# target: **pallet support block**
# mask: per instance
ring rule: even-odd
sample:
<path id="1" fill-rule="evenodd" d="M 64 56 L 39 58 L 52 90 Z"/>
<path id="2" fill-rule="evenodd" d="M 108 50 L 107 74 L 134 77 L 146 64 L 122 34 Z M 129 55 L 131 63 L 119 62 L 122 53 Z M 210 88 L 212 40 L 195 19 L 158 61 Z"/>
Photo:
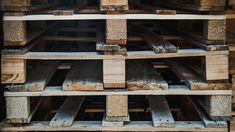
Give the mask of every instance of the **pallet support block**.
<path id="1" fill-rule="evenodd" d="M 219 40 L 225 41 L 226 39 L 226 20 L 206 20 L 208 21 L 204 21 L 203 24 L 203 34 L 204 38 L 206 38 L 208 40 L 216 40 L 214 41 L 218 40 L 221 41 Z"/>
<path id="2" fill-rule="evenodd" d="M 4 46 L 21 46 L 25 44 L 26 38 L 26 22 L 24 21 L 4 21 L 3 24 L 4 40 Z"/>
<path id="3" fill-rule="evenodd" d="M 129 9 L 128 2 L 128 0 L 100 0 L 100 10 L 105 11 L 125 11 Z"/>
<path id="4" fill-rule="evenodd" d="M 206 96 L 204 109 L 212 120 L 230 120 L 231 112 L 231 96 Z"/>
<path id="5" fill-rule="evenodd" d="M 122 19 L 113 20 L 107 19 L 106 22 L 106 44 L 114 44 L 125 45 L 127 42 L 127 20 L 120 20 Z"/>
<path id="6" fill-rule="evenodd" d="M 205 57 L 206 61 L 205 59 L 205 74 L 206 74 L 205 76 L 207 81 L 222 80 L 227 80 L 229 78 L 228 75 L 229 74 L 228 71 L 228 55 L 209 55 Z"/>
<path id="7" fill-rule="evenodd" d="M 110 95 L 106 96 L 106 121 L 115 122 L 120 122 L 127 121 L 129 120 L 128 109 L 128 96 L 126 95 Z"/>
<path id="8" fill-rule="evenodd" d="M 26 80 L 26 60 L 16 60 L 6 59 L 2 59 L 1 62 L 1 82 L 2 84 L 19 83 L 24 83 Z"/>
<path id="9" fill-rule="evenodd" d="M 124 88 L 125 86 L 125 60 L 121 60 L 122 59 L 118 60 L 103 60 L 103 78 L 104 88 Z"/>
<path id="10" fill-rule="evenodd" d="M 30 114 L 30 98 L 28 97 L 6 97 L 6 116 L 7 120 L 8 120 L 13 123 L 19 123 L 23 122 L 29 118 Z"/>
<path id="11" fill-rule="evenodd" d="M 2 0 L 1 3 L 1 4 L 3 7 L 6 6 L 29 6 L 31 4 L 31 0 Z"/>

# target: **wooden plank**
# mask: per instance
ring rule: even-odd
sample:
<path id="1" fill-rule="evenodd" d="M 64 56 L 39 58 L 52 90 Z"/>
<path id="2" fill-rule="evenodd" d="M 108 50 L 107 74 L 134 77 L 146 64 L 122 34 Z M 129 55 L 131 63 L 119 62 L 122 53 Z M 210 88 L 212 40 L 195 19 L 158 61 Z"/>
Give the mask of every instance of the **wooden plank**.
<path id="1" fill-rule="evenodd" d="M 50 122 L 50 126 L 53 127 L 68 127 L 72 126 L 74 119 L 75 119 L 78 112 L 80 108 L 84 101 L 85 97 L 67 97 L 66 99 L 60 107 L 58 111 Z"/>
<path id="2" fill-rule="evenodd" d="M 223 132 L 228 131 L 228 127 L 222 128 L 209 128 L 205 127 L 203 123 L 200 121 L 176 121 L 175 125 L 176 126 L 172 128 L 170 127 L 155 127 L 152 125 L 152 121 L 131 121 L 123 126 L 121 127 L 102 127 L 102 125 L 101 121 L 75 121 L 71 127 L 50 127 L 49 125 L 49 121 L 33 121 L 33 122 L 27 125 L 20 126 L 16 127 L 10 124 L 8 124 L 4 123 L 2 128 L 0 128 L 2 132 L 3 131 L 55 131 L 59 130 L 68 131 L 114 131 L 112 130 L 121 131 L 178 131 L 185 131 L 206 132 L 204 131 L 211 132 L 215 131 L 219 132 Z"/>
<path id="3" fill-rule="evenodd" d="M 43 14 L 36 14 L 38 15 L 33 15 L 15 16 L 4 16 L 3 19 L 5 21 L 22 21 L 45 20 L 98 20 L 115 19 L 119 19 L 138 20 L 225 20 L 227 16 L 223 15 L 205 15 L 185 14 L 169 15 L 165 15 L 147 14 L 130 14 L 120 15 L 114 14 L 116 15 L 98 14 L 77 14 L 70 16 L 62 16 L 64 17 L 52 15 L 48 14 L 47 15 Z"/>
<path id="4" fill-rule="evenodd" d="M 112 120 L 113 121 L 121 121 L 117 119 L 121 119 L 118 117 L 127 117 L 128 115 L 128 96 L 126 95 L 122 95 L 118 96 L 120 95 L 115 96 L 117 95 L 112 96 L 114 95 L 108 96 L 110 95 L 106 96 L 106 117 L 113 117 Z M 106 120 L 110 121 L 111 118 L 106 118 Z"/>
<path id="5" fill-rule="evenodd" d="M 1 6 L 29 6 L 31 4 L 31 0 L 2 0 L 1 2 Z"/>
<path id="6" fill-rule="evenodd" d="M 64 91 L 62 87 L 60 86 L 54 86 L 46 87 L 44 91 L 36 92 L 11 92 L 5 91 L 4 94 L 5 97 L 9 97 L 13 96 L 17 97 L 26 96 L 26 97 L 30 96 L 34 97 L 32 96 L 90 96 L 94 95 L 98 96 L 99 95 L 232 95 L 232 90 L 192 90 L 186 86 L 184 85 L 169 85 L 169 86 L 168 90 L 136 90 L 118 89 L 108 89 L 101 91 Z"/>
<path id="7" fill-rule="evenodd" d="M 46 86 L 49 82 L 50 80 L 53 76 L 57 69 L 59 63 L 58 61 L 56 62 L 48 62 L 42 63 L 32 69 L 32 68 L 28 70 L 27 80 L 24 84 L 16 85 L 9 85 L 5 87 L 11 91 L 43 91 Z"/>
<path id="8" fill-rule="evenodd" d="M 71 70 L 69 72 L 63 84 L 63 90 L 103 90 L 102 71 L 102 66 L 101 68 L 102 62 L 98 61 L 76 61 L 78 62 L 74 62 L 74 63 Z"/>
<path id="9" fill-rule="evenodd" d="M 228 56 L 226 55 L 215 55 L 211 56 L 209 55 L 205 57 L 205 72 L 206 80 L 225 80 L 229 79 L 229 73 L 228 69 L 229 71 Z"/>
<path id="10" fill-rule="evenodd" d="M 175 121 L 172 115 L 166 99 L 164 96 L 148 96 L 149 101 L 150 109 L 152 116 L 153 126 L 156 127 L 174 127 L 175 125 Z"/>
<path id="11" fill-rule="evenodd" d="M 203 123 L 206 127 L 227 127 L 227 122 L 225 121 L 214 121 L 208 118 L 207 116 L 199 107 L 192 99 L 189 100 L 192 102 L 193 106 L 196 110 Z"/>
<path id="12" fill-rule="evenodd" d="M 222 90 L 223 89 L 225 90 L 230 88 L 230 84 L 226 83 L 208 83 L 204 82 L 201 78 L 194 75 L 192 71 L 188 68 L 182 64 L 178 63 L 176 60 L 172 60 L 168 59 L 169 60 L 165 60 L 166 62 L 177 76 L 182 80 L 183 80 L 185 84 L 191 88 L 193 90 L 198 90 L 215 89 L 213 90 L 218 89 Z"/>
<path id="13" fill-rule="evenodd" d="M 1 82 L 2 84 L 17 83 L 24 83 L 26 80 L 26 60 L 16 59 L 18 60 L 12 59 L 3 59 L 2 57 L 1 62 Z"/>
<path id="14" fill-rule="evenodd" d="M 145 41 L 149 46 L 150 47 L 156 52 L 154 53 L 175 53 L 177 52 L 177 48 L 172 44 L 169 42 L 165 40 L 157 34 L 153 32 L 142 26 L 133 26 L 132 28 L 134 32 L 138 33 Z"/>
<path id="15" fill-rule="evenodd" d="M 103 78 L 104 88 L 125 88 L 125 72 L 126 74 L 125 60 L 123 59 L 117 60 L 119 59 L 114 59 L 116 60 L 103 60 Z"/>
<path id="16" fill-rule="evenodd" d="M 152 67 L 148 61 L 136 61 L 132 60 L 134 61 L 129 61 L 127 64 L 127 84 L 127 88 L 130 90 L 167 90 L 168 88 L 168 84 L 161 76 L 157 71 L 157 70 Z"/>

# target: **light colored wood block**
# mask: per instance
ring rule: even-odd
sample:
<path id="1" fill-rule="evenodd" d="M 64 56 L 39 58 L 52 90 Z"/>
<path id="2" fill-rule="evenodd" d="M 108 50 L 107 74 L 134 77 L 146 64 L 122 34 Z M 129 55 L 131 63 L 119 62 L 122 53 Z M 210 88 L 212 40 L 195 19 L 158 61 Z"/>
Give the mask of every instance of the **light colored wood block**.
<path id="1" fill-rule="evenodd" d="M 2 0 L 1 3 L 2 6 L 26 6 L 30 5 L 31 1 L 32 0 Z"/>
<path id="2" fill-rule="evenodd" d="M 100 0 L 100 10 L 112 11 L 119 10 L 127 10 L 129 9 L 128 4 L 128 0 Z"/>
<path id="3" fill-rule="evenodd" d="M 5 84 L 14 83 L 24 83 L 26 80 L 26 60 L 14 60 L 6 59 L 2 59 L 1 62 L 1 83 Z"/>
<path id="4" fill-rule="evenodd" d="M 126 95 L 119 95 L 121 96 L 117 95 L 118 96 L 113 95 L 115 96 L 106 96 L 106 116 L 113 117 L 127 117 L 128 115 L 128 96 Z"/>
<path id="5" fill-rule="evenodd" d="M 225 80 L 229 78 L 228 75 L 228 56 L 226 55 L 209 55 L 204 58 L 206 58 L 205 65 L 206 71 L 205 69 L 206 73 L 205 73 L 206 75 L 206 80 Z"/>
<path id="6" fill-rule="evenodd" d="M 103 60 L 103 78 L 104 88 L 124 88 L 125 86 L 125 60 L 122 60 L 117 59 L 113 60 Z"/>

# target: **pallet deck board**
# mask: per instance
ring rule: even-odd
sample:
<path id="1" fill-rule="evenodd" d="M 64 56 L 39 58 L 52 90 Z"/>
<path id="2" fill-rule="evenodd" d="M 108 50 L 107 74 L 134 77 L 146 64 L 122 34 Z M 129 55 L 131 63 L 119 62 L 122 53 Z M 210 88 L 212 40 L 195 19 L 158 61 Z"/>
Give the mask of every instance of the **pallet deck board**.
<path id="1" fill-rule="evenodd" d="M 61 106 L 58 111 L 50 122 L 50 126 L 53 127 L 68 127 L 72 126 L 72 124 L 82 104 L 85 98 L 86 97 L 67 97 L 66 99 Z"/>
<path id="2" fill-rule="evenodd" d="M 121 19 L 144 20 L 142 19 L 151 20 L 225 20 L 227 16 L 223 15 L 204 15 L 186 14 L 169 15 L 165 15 L 147 14 L 134 14 L 116 15 L 97 14 L 78 14 L 67 16 L 62 16 L 48 15 L 36 14 L 38 15 L 33 15 L 15 16 L 4 16 L 3 19 L 5 21 L 12 21 L 10 20 L 17 21 L 21 21 L 48 20 L 96 20 L 115 19 Z"/>
<path id="3" fill-rule="evenodd" d="M 62 87 L 63 86 L 50 86 L 46 87 L 44 91 L 36 92 L 11 92 L 5 91 L 4 94 L 5 97 L 12 96 L 37 96 L 82 96 L 92 96 L 111 95 L 232 95 L 232 90 L 190 90 L 187 86 L 183 85 L 169 85 L 169 89 L 167 90 L 137 90 L 117 89 L 106 89 L 102 91 L 64 91 Z"/>
<path id="4" fill-rule="evenodd" d="M 79 62 L 74 62 L 74 63 L 71 70 L 69 72 L 63 84 L 63 89 L 66 90 L 103 90 L 102 71 L 102 63 L 97 61 L 77 61 Z"/>
<path id="5" fill-rule="evenodd" d="M 222 131 L 220 132 L 228 131 L 228 128 L 206 128 L 202 122 L 200 121 L 176 121 L 175 126 L 176 127 L 169 128 L 155 127 L 152 125 L 152 121 L 131 121 L 122 127 L 102 127 L 102 121 L 75 121 L 71 127 L 59 127 L 61 128 L 54 127 L 50 127 L 49 125 L 49 121 L 34 121 L 30 123 L 30 124 L 22 126 L 16 127 L 11 126 L 13 125 L 2 123 L 2 126 L 1 131 L 33 131 L 31 130 L 38 131 L 43 131 L 41 130 L 48 131 L 54 131 L 58 130 L 71 131 L 111 131 L 115 130 L 118 131 L 134 131 L 132 130 L 139 131 L 198 131 L 204 132 L 207 131 Z"/>

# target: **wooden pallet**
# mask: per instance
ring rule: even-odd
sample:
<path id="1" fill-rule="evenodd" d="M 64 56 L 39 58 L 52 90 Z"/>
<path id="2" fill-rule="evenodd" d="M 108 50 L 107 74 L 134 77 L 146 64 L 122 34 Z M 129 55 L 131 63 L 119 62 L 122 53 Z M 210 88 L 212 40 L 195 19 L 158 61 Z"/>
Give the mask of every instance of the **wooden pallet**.
<path id="1" fill-rule="evenodd" d="M 123 104 L 134 100 L 129 97 L 130 101 L 124 100 L 119 100 L 122 105 L 120 105 L 115 98 L 109 98 L 109 96 L 106 97 L 106 113 L 102 114 L 105 110 L 104 111 L 105 106 L 99 108 L 89 108 L 88 102 L 94 102 L 97 100 L 89 101 L 85 101 L 85 96 L 79 96 L 67 97 L 64 101 L 60 106 L 56 108 L 55 114 L 49 118 L 49 121 L 33 121 L 29 119 L 26 123 L 25 120 L 16 120 L 21 119 L 30 113 L 23 113 L 21 109 L 26 109 L 30 107 L 29 100 L 24 100 L 27 98 L 21 97 L 6 97 L 7 103 L 7 122 L 16 123 L 24 122 L 27 124 L 22 124 L 22 126 L 14 126 L 13 124 L 1 123 L 1 131 L 36 131 L 34 130 L 53 131 L 61 130 L 68 131 L 72 130 L 81 131 L 108 131 L 114 129 L 118 131 L 216 131 L 228 131 L 227 121 L 212 120 L 208 118 L 203 109 L 194 101 L 189 97 L 181 97 L 183 107 L 182 109 L 172 108 L 172 105 L 169 103 L 170 97 L 167 100 L 166 97 L 161 95 L 159 96 L 151 95 L 147 97 L 148 106 L 147 111 L 144 105 L 140 107 L 131 104 L 138 104 L 138 102 L 134 103 L 135 102 L 130 103 L 130 108 Z M 96 118 L 97 121 L 91 120 L 82 121 L 78 119 L 83 118 L 79 115 L 86 115 L 83 112 L 91 113 L 102 112 L 98 119 Z M 126 115 L 131 116 L 131 119 L 134 119 L 133 112 L 139 112 L 139 117 L 143 111 L 150 114 L 150 116 L 146 115 L 145 120 L 143 119 L 139 121 L 132 121 L 128 118 L 123 118 L 122 114 Z M 40 109 L 46 111 L 40 106 L 36 114 L 30 114 L 37 117 L 37 113 L 40 113 Z M 182 111 L 187 110 L 192 112 L 190 116 Z M 110 113 L 112 115 L 114 114 L 119 116 L 109 117 Z M 13 109 L 19 106 L 23 106 L 19 109 Z M 186 121 L 180 121 L 180 117 L 182 119 L 186 119 Z M 21 115 L 17 114 L 17 112 L 21 112 Z M 118 95 L 117 99 L 122 96 Z M 115 101 L 116 105 L 111 102 Z M 84 119 L 87 116 L 83 116 Z M 158 100 L 157 102 L 154 100 Z M 116 121 L 112 120 L 115 119 Z"/>

